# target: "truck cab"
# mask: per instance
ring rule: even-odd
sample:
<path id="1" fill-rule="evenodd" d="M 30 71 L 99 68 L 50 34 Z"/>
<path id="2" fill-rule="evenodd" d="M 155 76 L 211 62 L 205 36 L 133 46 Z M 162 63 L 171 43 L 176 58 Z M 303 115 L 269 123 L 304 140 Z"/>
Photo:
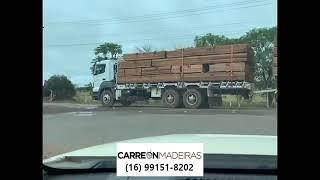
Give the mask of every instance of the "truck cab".
<path id="1" fill-rule="evenodd" d="M 117 71 L 117 60 L 102 60 L 104 61 L 97 62 L 94 67 L 93 78 L 93 98 L 96 100 L 100 99 L 101 93 L 106 89 L 114 89 L 116 85 Z"/>

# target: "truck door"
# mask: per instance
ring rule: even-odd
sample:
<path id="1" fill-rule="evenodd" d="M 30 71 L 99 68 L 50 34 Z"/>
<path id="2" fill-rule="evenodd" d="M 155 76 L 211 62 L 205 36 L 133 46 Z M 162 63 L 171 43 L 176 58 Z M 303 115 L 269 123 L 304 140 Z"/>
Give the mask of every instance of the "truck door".
<path id="1" fill-rule="evenodd" d="M 93 78 L 93 92 L 98 92 L 99 90 L 99 88 L 102 82 L 106 80 L 105 77 L 106 79 L 106 64 L 96 64 L 94 73 Z"/>

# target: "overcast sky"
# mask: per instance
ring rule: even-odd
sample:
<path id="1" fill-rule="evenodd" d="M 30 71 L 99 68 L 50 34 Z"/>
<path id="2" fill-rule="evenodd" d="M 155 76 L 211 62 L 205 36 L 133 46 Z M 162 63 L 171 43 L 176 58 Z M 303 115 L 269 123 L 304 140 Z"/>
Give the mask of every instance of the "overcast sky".
<path id="1" fill-rule="evenodd" d="M 149 45 L 158 50 L 179 48 L 186 47 L 193 45 L 194 36 L 209 33 L 224 35 L 228 37 L 239 37 L 252 28 L 267 27 L 277 26 L 277 0 L 44 0 L 43 11 L 44 20 L 43 43 L 43 79 L 45 80 L 54 74 L 65 75 L 75 84 L 82 86 L 91 82 L 92 78 L 89 68 L 90 62 L 94 57 L 93 49 L 103 42 L 114 42 L 122 45 L 124 53 L 136 52 L 136 47 L 140 47 L 144 45 Z"/>

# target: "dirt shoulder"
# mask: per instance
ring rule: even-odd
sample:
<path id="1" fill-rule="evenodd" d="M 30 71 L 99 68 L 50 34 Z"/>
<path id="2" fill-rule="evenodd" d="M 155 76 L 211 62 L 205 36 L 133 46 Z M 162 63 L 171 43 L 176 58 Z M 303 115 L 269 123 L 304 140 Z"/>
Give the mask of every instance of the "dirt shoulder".
<path id="1" fill-rule="evenodd" d="M 88 111 L 94 109 L 98 107 L 98 105 L 90 104 L 79 104 L 68 102 L 43 102 L 43 114 L 52 114 L 68 112 L 86 111 Z"/>

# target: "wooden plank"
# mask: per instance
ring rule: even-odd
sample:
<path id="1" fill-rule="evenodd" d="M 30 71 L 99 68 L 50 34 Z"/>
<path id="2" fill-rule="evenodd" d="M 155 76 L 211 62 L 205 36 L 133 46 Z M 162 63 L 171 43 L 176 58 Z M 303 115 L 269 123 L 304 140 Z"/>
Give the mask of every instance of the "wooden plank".
<path id="1" fill-rule="evenodd" d="M 199 73 L 203 72 L 203 65 L 184 65 L 184 73 Z"/>
<path id="2" fill-rule="evenodd" d="M 232 80 L 245 80 L 247 81 L 249 77 L 248 73 L 242 72 L 232 72 L 232 76 L 231 77 L 231 72 L 217 72 L 213 73 L 209 72 L 211 73 L 196 73 L 184 74 L 184 81 L 188 82 L 201 81 L 211 81 Z M 154 75 L 134 76 L 130 76 L 118 77 L 118 82 L 121 83 L 138 83 L 159 82 L 172 82 L 181 81 L 181 79 L 180 74 L 161 74 L 159 75 Z"/>
<path id="3" fill-rule="evenodd" d="M 124 59 L 129 61 L 136 60 L 143 60 L 158 59 L 165 58 L 166 56 L 166 51 L 162 51 L 158 52 L 142 53 L 125 54 L 124 55 Z"/>
<path id="4" fill-rule="evenodd" d="M 118 73 L 124 73 L 125 69 L 118 69 Z"/>
<path id="5" fill-rule="evenodd" d="M 203 72 L 203 65 L 185 65 L 184 68 L 184 73 L 196 73 Z M 171 72 L 174 73 L 181 73 L 182 71 L 182 70 L 181 66 L 172 66 Z"/>
<path id="6" fill-rule="evenodd" d="M 236 63 L 226 63 L 210 64 L 209 67 L 209 72 L 218 72 L 235 71 L 245 71 L 246 69 L 245 70 L 246 66 L 246 63 L 244 62 L 238 62 Z"/>
<path id="7" fill-rule="evenodd" d="M 217 47 L 212 47 L 194 48 L 188 48 L 184 49 L 184 55 L 185 57 L 190 56 L 202 55 L 217 54 L 227 54 L 231 53 L 231 46 L 215 46 Z M 167 54 L 167 58 L 180 57 L 182 56 L 180 48 L 179 50 L 173 51 L 168 51 Z M 239 48 L 240 47 L 235 45 L 233 51 L 234 53 L 239 52 L 246 52 L 247 50 L 247 46 L 245 45 Z"/>
<path id="8" fill-rule="evenodd" d="M 184 57 L 193 56 L 210 55 L 217 54 L 215 55 L 222 54 L 230 54 L 232 50 L 231 49 L 231 45 L 225 45 L 223 46 L 208 47 L 198 48 L 188 48 L 184 49 Z M 239 53 L 248 52 L 250 48 L 247 44 L 236 44 L 234 45 L 233 46 L 233 53 Z M 167 51 L 166 56 L 167 58 L 171 58 L 180 57 L 182 56 L 180 48 L 179 50 L 171 51 Z"/>
<path id="9" fill-rule="evenodd" d="M 159 72 L 157 68 L 155 67 L 151 67 L 149 68 L 143 68 L 142 71 L 142 75 L 148 75 L 159 74 Z"/>
<path id="10" fill-rule="evenodd" d="M 171 70 L 170 69 L 167 69 L 163 70 L 158 70 L 159 74 L 171 74 Z"/>
<path id="11" fill-rule="evenodd" d="M 193 57 L 186 57 L 184 60 L 184 64 L 187 65 L 192 65 L 209 64 L 224 63 L 231 62 L 231 60 L 230 58 L 224 59 L 211 59 L 211 57 L 209 56 L 195 56 Z M 173 66 L 177 66 L 181 65 L 181 58 L 172 58 L 170 59 L 152 60 L 152 65 L 153 67 L 166 66 L 172 65 Z M 234 58 L 233 57 L 232 62 L 246 62 L 249 60 L 246 58 Z"/>
<path id="12" fill-rule="evenodd" d="M 163 74 L 159 75 L 152 75 L 152 82 L 174 82 L 179 81 L 181 80 L 180 75 L 181 74 Z"/>
<path id="13" fill-rule="evenodd" d="M 161 66 L 157 68 L 160 70 L 171 70 L 171 65 L 169 66 Z"/>
<path id="14" fill-rule="evenodd" d="M 199 73 L 185 74 L 184 76 L 184 80 L 192 82 L 193 81 L 211 81 L 228 80 L 247 80 L 248 77 L 247 77 L 245 72 L 217 72 L 211 73 L 211 72 L 209 73 Z M 231 75 L 232 73 L 232 77 Z"/>
<path id="15" fill-rule="evenodd" d="M 173 73 L 180 73 L 181 71 L 181 66 L 177 65 L 173 65 L 175 66 L 172 66 L 171 71 Z"/>
<path id="16" fill-rule="evenodd" d="M 118 82 L 121 83 L 141 83 L 158 82 L 173 82 L 180 81 L 180 74 L 162 74 L 158 75 L 153 75 L 135 76 L 130 76 L 118 77 Z"/>
<path id="17" fill-rule="evenodd" d="M 171 69 L 168 69 L 168 67 L 163 68 L 157 67 L 151 67 L 149 68 L 142 68 L 142 75 L 151 75 L 166 74 L 171 73 Z"/>
<path id="18" fill-rule="evenodd" d="M 135 68 L 133 69 L 124 69 L 124 72 L 126 76 L 131 76 L 129 75 L 137 76 L 141 76 L 142 72 L 141 74 L 141 68 Z"/>
<path id="19" fill-rule="evenodd" d="M 145 67 L 151 67 L 151 60 L 141 60 L 137 61 L 123 61 L 119 63 L 119 68 L 130 68 Z"/>
<path id="20" fill-rule="evenodd" d="M 122 61 L 120 62 L 119 63 L 119 69 L 129 68 L 133 68 L 135 66 L 134 61 L 128 62 L 130 61 Z"/>
<path id="21" fill-rule="evenodd" d="M 118 76 L 118 82 L 121 83 L 146 83 L 151 82 L 152 77 L 150 76 L 125 76 L 121 77 L 123 76 Z"/>
<path id="22" fill-rule="evenodd" d="M 123 72 L 119 72 L 117 73 L 118 77 L 124 77 L 125 75 L 125 73 Z"/>

